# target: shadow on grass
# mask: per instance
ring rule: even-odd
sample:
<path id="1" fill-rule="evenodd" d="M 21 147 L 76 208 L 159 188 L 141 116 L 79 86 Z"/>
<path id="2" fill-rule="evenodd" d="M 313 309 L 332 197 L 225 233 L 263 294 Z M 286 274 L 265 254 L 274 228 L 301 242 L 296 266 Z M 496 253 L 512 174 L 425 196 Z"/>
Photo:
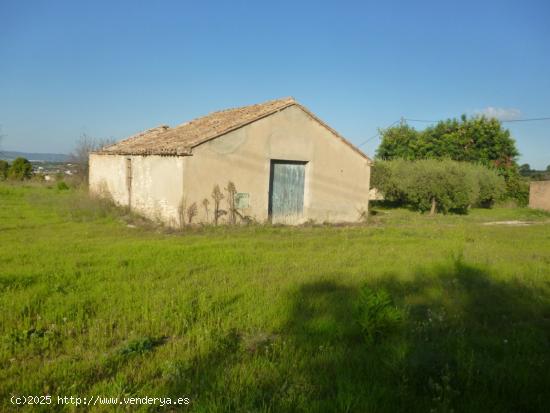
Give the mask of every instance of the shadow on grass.
<path id="1" fill-rule="evenodd" d="M 387 275 L 370 284 L 372 288 L 388 290 L 399 305 L 408 309 L 408 318 L 401 335 L 406 343 L 407 351 L 402 363 L 406 385 L 405 399 L 417 406 L 421 399 L 434 411 L 470 411 L 521 412 L 550 411 L 550 402 L 546 396 L 550 383 L 550 308 L 548 283 L 532 287 L 527 280 L 514 279 L 501 281 L 487 268 L 470 264 L 458 257 L 450 263 L 417 269 L 411 279 L 404 281 L 398 276 Z"/>
<path id="2" fill-rule="evenodd" d="M 292 362 L 298 368 L 288 373 L 301 387 L 307 397 L 299 407 L 299 411 L 381 411 L 387 408 L 399 406 L 399 368 L 393 364 L 403 343 L 399 337 L 391 337 L 382 345 L 367 345 L 357 321 L 357 289 L 343 285 L 336 281 L 323 281 L 303 285 L 293 299 L 291 315 L 284 330 L 289 337 L 294 348 L 292 352 Z"/>
<path id="3" fill-rule="evenodd" d="M 336 279 L 305 284 L 291 294 L 289 315 L 279 332 L 269 335 L 263 344 L 250 351 L 243 334 L 233 330 L 216 336 L 211 350 L 182 365 L 171 380 L 170 393 L 192 392 L 198 411 L 260 411 L 393 412 L 397 411 L 470 412 L 474 411 L 515 412 L 550 412 L 550 402 L 546 396 L 550 385 L 550 315 L 548 284 L 533 289 L 524 281 L 497 281 L 488 269 L 469 264 L 458 258 L 447 264 L 418 269 L 408 278 L 392 274 L 365 281 L 371 291 L 385 291 L 394 299 L 391 305 L 403 309 L 404 319 L 397 330 L 388 330 L 375 341 L 368 341 L 357 320 L 359 288 L 342 284 Z"/>

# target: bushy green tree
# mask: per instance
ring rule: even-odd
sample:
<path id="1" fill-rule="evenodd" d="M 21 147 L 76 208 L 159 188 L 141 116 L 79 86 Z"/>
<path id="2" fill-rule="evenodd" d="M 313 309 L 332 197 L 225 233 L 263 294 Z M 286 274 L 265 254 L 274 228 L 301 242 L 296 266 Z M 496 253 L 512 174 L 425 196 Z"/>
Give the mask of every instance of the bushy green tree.
<path id="1" fill-rule="evenodd" d="M 504 186 L 504 180 L 494 171 L 480 165 L 449 160 L 437 160 L 433 159 L 412 161 L 398 159 L 393 161 L 377 161 L 373 167 L 372 184 L 383 193 L 386 200 L 408 205 L 422 212 L 429 211 L 433 214 L 439 211 L 445 213 L 450 211 L 465 212 L 473 205 L 491 206 L 501 196 Z"/>
<path id="2" fill-rule="evenodd" d="M 405 197 L 403 190 L 404 186 L 402 185 L 397 177 L 398 164 L 401 160 L 391 161 L 383 161 L 377 160 L 371 169 L 371 187 L 376 188 L 384 194 L 384 199 L 391 202 L 397 202 L 399 203 L 403 201 Z"/>
<path id="3" fill-rule="evenodd" d="M 30 162 L 26 159 L 21 157 L 17 157 L 14 161 L 9 169 L 8 174 L 8 178 L 19 180 L 30 179 L 32 175 L 32 166 Z"/>
<path id="4" fill-rule="evenodd" d="M 445 213 L 451 210 L 465 212 L 476 200 L 479 193 L 479 186 L 471 171 L 462 164 L 448 160 L 422 160 L 405 164 L 402 172 L 406 188 L 407 202 L 421 211 L 430 211 L 432 215 L 438 211 Z"/>
<path id="5" fill-rule="evenodd" d="M 503 177 L 498 174 L 495 170 L 478 164 L 471 164 L 472 172 L 476 177 L 479 187 L 479 194 L 476 202 L 476 206 L 488 208 L 492 207 L 495 203 L 503 198 L 506 192 L 506 183 Z"/>
<path id="6" fill-rule="evenodd" d="M 4 180 L 6 179 L 8 175 L 9 167 L 10 167 L 8 162 L 4 160 L 0 160 L 0 180 Z"/>
<path id="7" fill-rule="evenodd" d="M 459 119 L 450 119 L 442 121 L 422 131 L 418 131 L 404 123 L 381 131 L 382 141 L 377 151 L 377 158 L 386 160 L 401 159 L 415 160 L 424 159 L 449 159 L 483 164 L 490 168 L 495 168 L 499 174 L 505 179 L 508 196 L 516 198 L 520 203 L 524 203 L 524 189 L 527 184 L 521 181 L 519 168 L 516 161 L 519 154 L 509 131 L 503 128 L 499 120 L 482 117 L 469 118 L 464 115 Z"/>
<path id="8" fill-rule="evenodd" d="M 529 181 L 525 178 L 521 177 L 518 169 L 515 165 L 511 167 L 506 169 L 500 169 L 499 174 L 505 179 L 506 185 L 506 193 L 507 197 L 515 199 L 520 206 L 527 206 L 529 199 Z"/>
<path id="9" fill-rule="evenodd" d="M 435 126 L 429 127 L 422 131 L 418 131 L 405 123 L 388 129 L 381 130 L 381 143 L 377 151 L 377 157 L 384 160 L 399 159 L 450 159 L 460 161 L 478 162 L 493 167 L 506 167 L 513 164 L 519 154 L 508 130 L 503 128 L 498 120 L 481 117 L 468 118 L 464 115 L 459 119 L 450 119 L 438 122 Z"/>
<path id="10" fill-rule="evenodd" d="M 397 126 L 385 129 L 380 131 L 382 139 L 381 143 L 377 150 L 377 158 L 388 160 L 395 159 L 405 159 L 409 160 L 418 159 L 420 154 L 425 152 L 424 147 L 424 143 L 422 139 L 422 133 L 406 124 L 403 123 Z"/>

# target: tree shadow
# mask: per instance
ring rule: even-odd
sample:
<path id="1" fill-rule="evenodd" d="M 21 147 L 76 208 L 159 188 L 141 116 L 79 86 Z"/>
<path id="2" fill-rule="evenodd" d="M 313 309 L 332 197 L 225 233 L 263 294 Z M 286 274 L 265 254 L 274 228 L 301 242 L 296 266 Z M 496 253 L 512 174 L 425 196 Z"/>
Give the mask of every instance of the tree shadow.
<path id="1" fill-rule="evenodd" d="M 344 285 L 335 280 L 315 282 L 303 285 L 293 298 L 292 311 L 284 329 L 293 344 L 297 370 L 290 373 L 297 381 L 302 383 L 302 390 L 307 394 L 307 401 L 298 407 L 298 411 L 382 411 L 389 401 L 395 401 L 399 376 L 391 367 L 393 354 L 399 350 L 399 340 L 392 339 L 387 346 L 368 346 L 357 321 L 357 288 Z M 398 399 L 391 407 L 397 407 L 401 404 Z"/>
<path id="2" fill-rule="evenodd" d="M 297 354 L 303 355 L 297 375 L 308 381 L 310 392 L 308 411 L 470 411 L 521 412 L 550 411 L 550 402 L 546 397 L 550 384 L 550 283 L 532 285 L 529 278 L 504 279 L 489 268 L 468 263 L 460 256 L 442 264 L 416 269 L 411 278 L 388 273 L 365 282 L 371 291 L 387 291 L 396 306 L 406 312 L 405 320 L 397 330 L 390 330 L 375 342 L 366 341 L 358 322 L 358 290 L 332 280 L 303 285 L 293 299 L 293 310 L 284 330 L 294 341 Z"/>
<path id="3" fill-rule="evenodd" d="M 386 331 L 374 341 L 367 340 L 358 319 L 358 309 L 361 302 L 360 285 L 342 283 L 343 275 L 336 274 L 325 280 L 303 284 L 290 293 L 287 317 L 278 330 L 260 335 L 250 346 L 250 337 L 241 331 L 232 330 L 221 333 L 214 339 L 210 350 L 181 366 L 169 389 L 169 394 L 188 390 L 196 398 L 196 411 L 357 412 L 411 411 L 456 412 L 486 411 L 503 412 L 550 412 L 550 402 L 546 396 L 550 383 L 550 284 L 546 282 L 533 286 L 525 279 L 503 279 L 488 268 L 468 263 L 458 257 L 446 263 L 417 269 L 408 274 L 382 274 L 364 281 L 371 291 L 385 291 L 394 299 L 390 305 L 401 309 L 406 316 L 398 328 Z"/>
<path id="4" fill-rule="evenodd" d="M 404 366 L 408 384 L 408 398 L 421 397 L 427 401 L 432 411 L 471 411 L 520 412 L 550 411 L 550 403 L 546 397 L 550 384 L 550 293 L 549 282 L 532 287 L 528 278 L 503 279 L 486 267 L 468 263 L 459 255 L 446 263 L 416 270 L 412 278 L 404 281 L 399 277 L 389 274 L 372 283 L 372 287 L 389 291 L 399 304 L 408 309 L 408 321 L 404 333 L 407 339 L 408 350 Z"/>

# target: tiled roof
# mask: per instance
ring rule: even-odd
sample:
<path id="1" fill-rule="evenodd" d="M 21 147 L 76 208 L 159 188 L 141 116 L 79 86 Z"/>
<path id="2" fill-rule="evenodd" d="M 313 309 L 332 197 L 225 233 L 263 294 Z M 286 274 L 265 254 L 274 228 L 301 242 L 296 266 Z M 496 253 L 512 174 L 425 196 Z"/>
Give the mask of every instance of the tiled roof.
<path id="1" fill-rule="evenodd" d="M 171 128 L 167 125 L 163 125 L 147 130 L 104 148 L 96 153 L 105 154 L 130 155 L 190 155 L 193 147 L 220 136 L 293 105 L 298 106 L 342 140 L 367 159 L 366 155 L 342 137 L 305 108 L 297 103 L 293 98 L 289 97 L 258 104 L 215 112 Z"/>

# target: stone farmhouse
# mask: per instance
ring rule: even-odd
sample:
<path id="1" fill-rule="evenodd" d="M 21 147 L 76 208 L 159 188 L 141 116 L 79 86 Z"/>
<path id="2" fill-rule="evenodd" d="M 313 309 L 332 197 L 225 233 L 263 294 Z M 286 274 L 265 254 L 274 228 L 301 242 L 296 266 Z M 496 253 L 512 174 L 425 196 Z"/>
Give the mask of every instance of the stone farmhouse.
<path id="1" fill-rule="evenodd" d="M 293 98 L 285 98 L 254 105 L 219 111 L 174 127 L 163 125 L 145 131 L 91 154 L 89 174 L 90 191 L 97 195 L 111 197 L 115 202 L 149 218 L 158 220 L 175 227 L 190 223 L 238 223 L 246 221 L 298 224 L 306 222 L 358 222 L 366 216 L 368 209 L 371 159 Z"/>

